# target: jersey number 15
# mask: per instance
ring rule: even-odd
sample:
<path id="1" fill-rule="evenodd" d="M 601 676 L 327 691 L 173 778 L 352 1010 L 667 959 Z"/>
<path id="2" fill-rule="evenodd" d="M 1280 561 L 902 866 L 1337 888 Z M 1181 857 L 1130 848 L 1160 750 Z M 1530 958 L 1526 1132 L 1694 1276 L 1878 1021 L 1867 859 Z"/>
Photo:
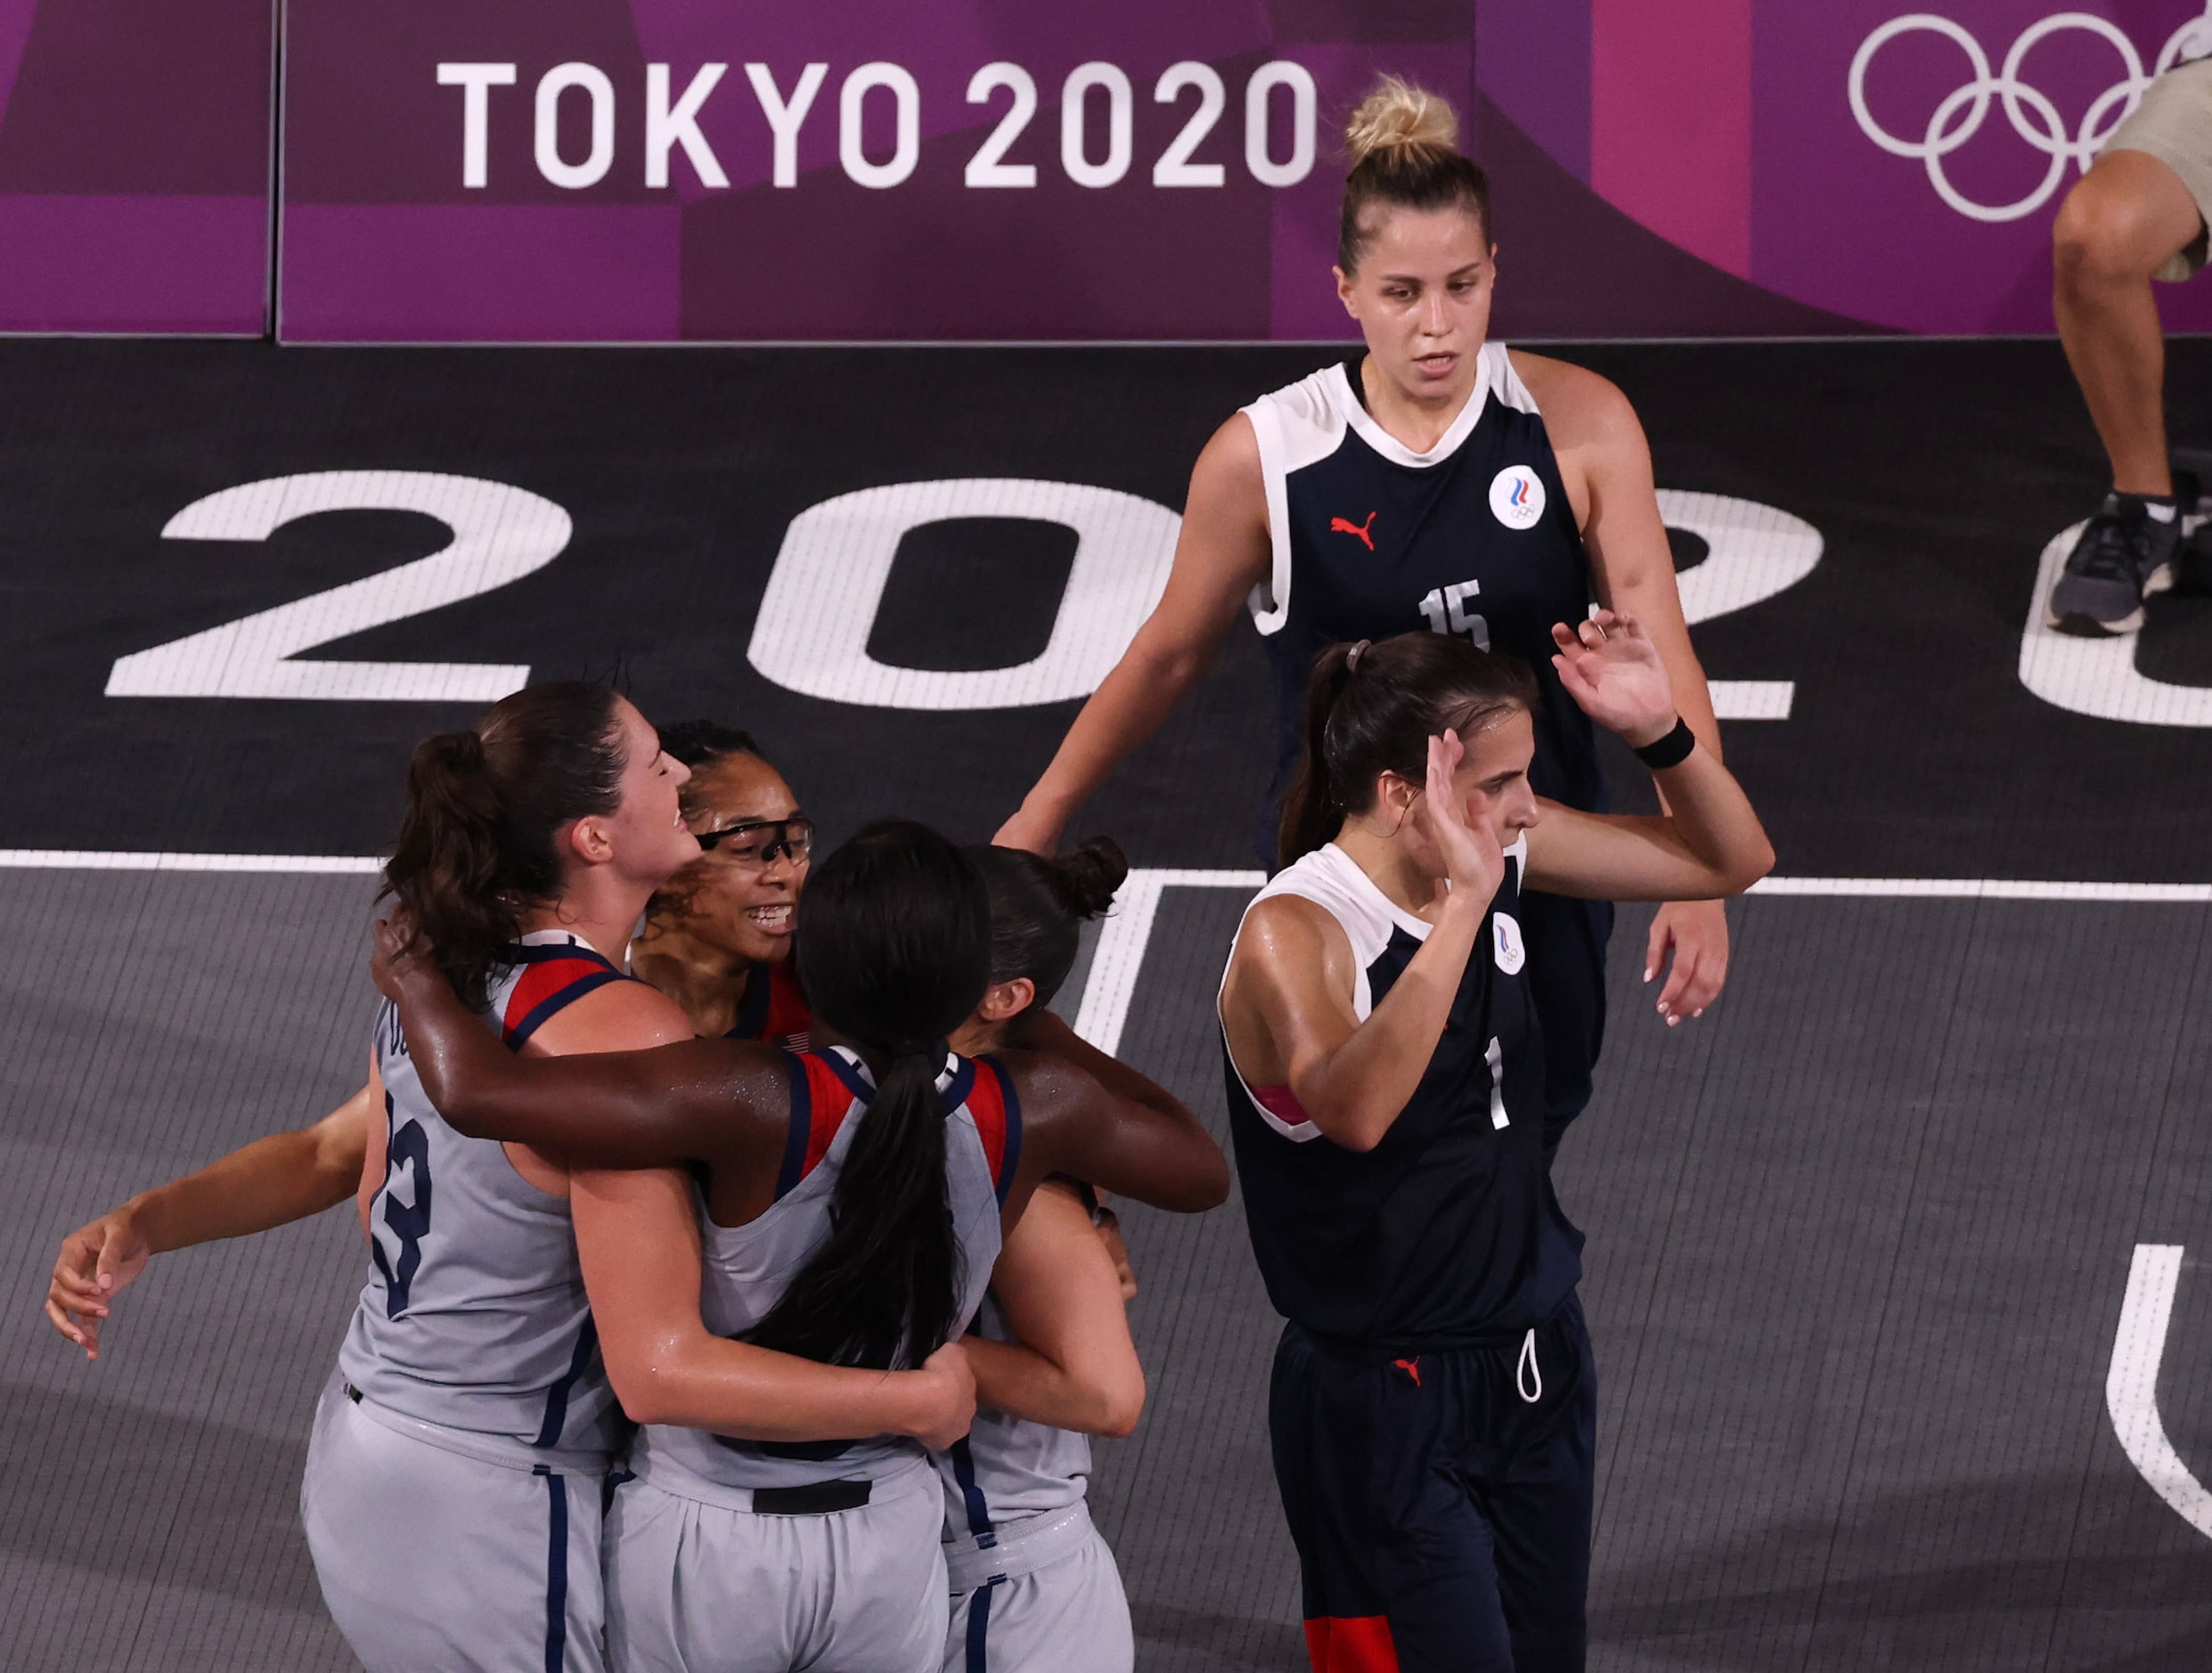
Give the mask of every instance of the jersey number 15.
<path id="1" fill-rule="evenodd" d="M 1483 616 L 1465 610 L 1465 602 L 1479 593 L 1479 582 L 1470 580 L 1431 591 L 1420 600 L 1419 608 L 1432 632 L 1449 635 L 1467 633 L 1478 648 L 1487 652 L 1491 649 L 1488 624 Z"/>

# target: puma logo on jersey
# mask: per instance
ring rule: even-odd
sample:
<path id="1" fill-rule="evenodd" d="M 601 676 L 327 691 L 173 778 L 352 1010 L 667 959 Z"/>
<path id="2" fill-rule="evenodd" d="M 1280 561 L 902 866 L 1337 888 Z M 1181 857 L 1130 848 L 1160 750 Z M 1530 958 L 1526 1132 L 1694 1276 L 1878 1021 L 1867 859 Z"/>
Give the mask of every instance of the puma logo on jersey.
<path id="1" fill-rule="evenodd" d="M 1372 510 L 1364 524 L 1356 525 L 1343 517 L 1332 517 L 1329 531 L 1350 534 L 1361 540 L 1372 553 L 1375 549 L 1370 531 L 1377 513 Z"/>
<path id="2" fill-rule="evenodd" d="M 1416 1387 L 1422 1386 L 1418 1366 L 1418 1356 L 1410 1359 L 1401 1359 L 1393 1361 L 1394 1367 L 1406 1372 Z"/>

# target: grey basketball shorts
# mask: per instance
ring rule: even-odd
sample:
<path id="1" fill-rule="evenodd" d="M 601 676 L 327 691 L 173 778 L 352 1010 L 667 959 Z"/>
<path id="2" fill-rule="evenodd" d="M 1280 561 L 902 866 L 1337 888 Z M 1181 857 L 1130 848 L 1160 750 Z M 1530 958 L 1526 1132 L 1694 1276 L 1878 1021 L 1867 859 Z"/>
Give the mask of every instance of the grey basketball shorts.
<path id="1" fill-rule="evenodd" d="M 301 1514 L 315 1569 L 331 1615 L 368 1673 L 605 1673 L 600 1548 L 603 1460 L 540 1455 L 535 1464 L 523 1442 L 440 1429 L 356 1400 L 334 1379 L 318 1407 L 301 1492 Z"/>
<path id="2" fill-rule="evenodd" d="M 609 1666 L 624 1673 L 786 1673 L 796 1667 L 835 1669 L 835 1673 L 937 1673 L 945 1632 L 947 1591 L 942 1547 L 943 1491 L 933 1465 L 918 1455 L 871 1482 L 867 1503 L 827 1512 L 773 1514 L 753 1509 L 746 1489 L 715 1489 L 716 1503 L 679 1495 L 644 1479 L 625 1481 L 616 1489 L 605 1531 Z"/>
<path id="3" fill-rule="evenodd" d="M 2177 66 L 2152 82 L 2134 111 L 2119 126 L 2105 147 L 2106 153 L 2118 150 L 2139 151 L 2166 164 L 2182 179 L 2198 205 L 2201 222 L 2194 240 L 2174 255 L 2154 276 L 2174 282 L 2189 278 L 2207 264 L 2208 250 L 2207 225 L 2212 224 L 2212 58 Z"/>
<path id="4" fill-rule="evenodd" d="M 1065 1511 L 1047 1513 L 999 1530 L 1000 1544 L 981 1551 L 964 1538 L 949 1552 L 951 1610 L 941 1673 L 1130 1673 L 1135 1662 L 1130 1608 L 1114 1555 L 1081 1503 Z"/>

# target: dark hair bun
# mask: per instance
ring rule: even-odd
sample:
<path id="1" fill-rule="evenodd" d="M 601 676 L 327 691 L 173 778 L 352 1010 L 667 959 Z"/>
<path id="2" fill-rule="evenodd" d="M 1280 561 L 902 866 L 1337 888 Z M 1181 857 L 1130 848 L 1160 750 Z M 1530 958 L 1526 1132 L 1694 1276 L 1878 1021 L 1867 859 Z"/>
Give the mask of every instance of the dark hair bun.
<path id="1" fill-rule="evenodd" d="M 1070 913 L 1082 919 L 1097 918 L 1108 910 L 1130 869 L 1124 853 L 1110 836 L 1092 836 L 1067 854 L 1047 861 L 1056 894 Z"/>

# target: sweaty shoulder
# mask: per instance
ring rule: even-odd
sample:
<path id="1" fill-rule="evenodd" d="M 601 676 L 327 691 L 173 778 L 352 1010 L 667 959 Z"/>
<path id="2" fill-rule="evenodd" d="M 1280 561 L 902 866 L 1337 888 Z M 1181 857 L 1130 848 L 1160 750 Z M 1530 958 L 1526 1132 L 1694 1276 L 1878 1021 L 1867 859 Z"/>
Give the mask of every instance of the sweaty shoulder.
<path id="1" fill-rule="evenodd" d="M 1349 936 L 1336 917 L 1316 901 L 1288 893 L 1269 895 L 1255 902 L 1246 915 L 1236 943 L 1232 967 L 1255 970 L 1312 967 L 1318 960 L 1324 968 L 1340 959 L 1348 959 L 1351 951 Z"/>
<path id="2" fill-rule="evenodd" d="M 1010 1076 L 1020 1101 L 1024 1128 L 1028 1130 L 1048 1130 L 1058 1122 L 1081 1116 L 1096 1100 L 1107 1096 L 1096 1079 L 1082 1068 L 1051 1053 L 1011 1049 L 994 1054 Z"/>
<path id="3" fill-rule="evenodd" d="M 609 983 L 584 996 L 547 1021 L 531 1039 L 524 1049 L 531 1054 L 560 1055 L 642 1049 L 695 1038 L 689 1017 L 673 1000 L 641 981 L 625 980 Z"/>
<path id="4" fill-rule="evenodd" d="M 1602 375 L 1571 363 L 1520 350 L 1509 350 L 1510 365 L 1536 400 L 1554 449 L 1561 451 L 1641 438 L 1642 430 L 1632 406 L 1619 387 Z"/>

